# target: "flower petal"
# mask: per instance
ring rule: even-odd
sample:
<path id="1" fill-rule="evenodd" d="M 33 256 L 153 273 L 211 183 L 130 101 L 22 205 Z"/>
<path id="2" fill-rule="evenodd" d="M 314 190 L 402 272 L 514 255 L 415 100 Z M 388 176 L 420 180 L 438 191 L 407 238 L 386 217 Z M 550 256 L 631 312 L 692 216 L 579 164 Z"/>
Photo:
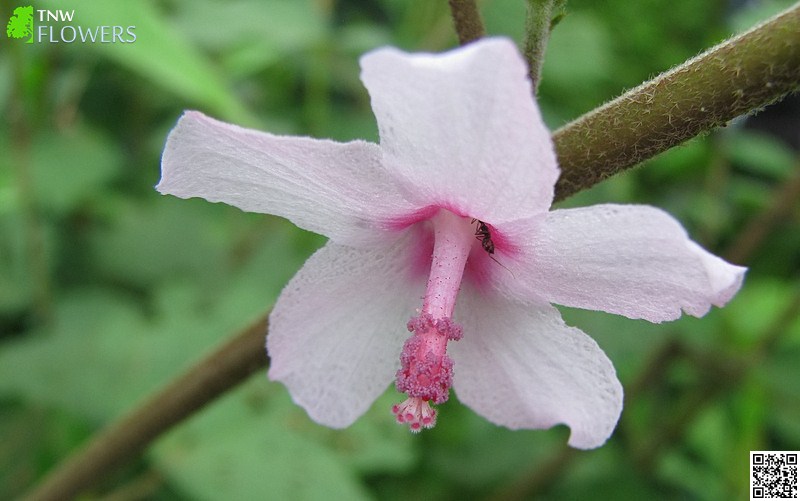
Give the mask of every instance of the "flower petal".
<path id="1" fill-rule="evenodd" d="M 596 343 L 579 329 L 566 326 L 555 308 L 545 303 L 526 305 L 504 300 L 497 295 L 480 295 L 466 287 L 461 294 L 457 320 L 463 324 L 464 336 L 460 342 L 450 344 L 449 350 L 454 360 L 454 387 L 459 400 L 494 423 L 514 429 L 547 428 L 560 423 L 567 424 L 571 430 L 569 445 L 585 449 L 601 446 L 612 433 L 621 413 L 623 392 L 612 364 Z"/>
<path id="2" fill-rule="evenodd" d="M 340 428 L 352 424 L 390 384 L 399 366 L 399 357 L 404 340 L 409 336 L 406 323 L 420 305 L 424 286 L 424 277 L 411 277 L 409 271 L 408 248 L 413 242 L 410 231 L 390 247 L 369 251 L 329 243 L 311 257 L 283 290 L 270 316 L 270 331 L 267 337 L 267 349 L 271 359 L 269 378 L 285 383 L 295 402 L 305 408 L 311 418 L 320 424 Z"/>
<path id="3" fill-rule="evenodd" d="M 576 209 L 557 210 L 550 213 L 538 230 L 523 230 L 521 224 L 509 233 L 516 233 L 512 240 L 526 242 L 522 251 L 524 269 L 514 268 L 518 284 L 528 289 L 527 294 L 558 304 L 602 311 L 658 322 L 680 318 L 681 310 L 693 316 L 704 316 L 712 305 L 723 306 L 741 287 L 746 268 L 732 265 L 706 251 L 689 239 L 683 227 L 667 213 L 654 207 L 617 205 L 608 204 Z"/>
<path id="4" fill-rule="evenodd" d="M 375 144 L 358 141 L 345 143 L 301 137 L 277 136 L 224 123 L 210 118 L 198 112 L 187 112 L 168 136 L 162 160 L 162 178 L 156 189 L 163 194 L 171 194 L 182 198 L 201 197 L 213 202 L 221 201 L 247 211 L 278 215 L 289 219 L 299 227 L 325 235 L 338 242 L 353 245 L 363 245 L 374 241 L 383 222 L 402 212 L 413 210 L 401 196 L 380 164 L 380 150 Z"/>
<path id="5" fill-rule="evenodd" d="M 362 80 L 369 91 L 373 109 L 378 122 L 385 165 L 401 179 L 408 192 L 406 196 L 418 202 L 432 202 L 464 215 L 496 223 L 542 213 L 550 207 L 558 170 L 550 134 L 540 116 L 527 74 L 527 66 L 513 42 L 502 38 L 481 40 L 443 54 L 408 54 L 393 48 L 378 49 L 362 57 Z"/>

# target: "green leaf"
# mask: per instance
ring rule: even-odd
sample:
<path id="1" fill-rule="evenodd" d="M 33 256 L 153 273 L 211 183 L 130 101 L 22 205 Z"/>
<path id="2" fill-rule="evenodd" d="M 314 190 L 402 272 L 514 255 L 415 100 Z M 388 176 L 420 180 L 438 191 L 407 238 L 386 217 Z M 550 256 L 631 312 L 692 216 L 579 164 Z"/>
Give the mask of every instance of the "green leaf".
<path id="1" fill-rule="evenodd" d="M 292 423 L 292 430 L 298 434 L 324 445 L 338 456 L 340 461 L 361 474 L 375 474 L 404 472 L 411 469 L 417 457 L 415 443 L 419 441 L 419 435 L 412 435 L 404 426 L 398 426 L 390 412 L 391 406 L 405 398 L 391 387 L 373 403 L 365 415 L 361 417 L 351 426 L 343 430 L 334 430 L 317 424 L 311 421 L 300 408 L 291 401 L 286 391 L 282 389 L 274 401 L 282 422 Z"/>
<path id="2" fill-rule="evenodd" d="M 552 32 L 548 45 L 542 72 L 541 89 L 542 93 L 556 93 L 565 101 L 584 110 L 596 105 L 605 97 L 603 87 L 599 84 L 607 80 L 612 72 L 612 55 L 610 45 L 611 37 L 604 25 L 591 16 L 576 12 L 565 17 Z"/>
<path id="3" fill-rule="evenodd" d="M 32 152 L 31 180 L 37 200 L 38 205 L 59 216 L 64 216 L 79 205 L 88 201 L 107 186 L 121 171 L 121 160 L 117 145 L 98 133 L 77 125 L 65 133 L 46 132 L 37 137 Z"/>
<path id="4" fill-rule="evenodd" d="M 0 392 L 11 395 L 25 396 L 33 401 L 67 410 L 96 420 L 106 418 L 119 412 L 134 398 L 141 395 L 142 381 L 153 382 L 141 361 L 153 344 L 147 341 L 154 335 L 147 327 L 141 314 L 124 298 L 99 290 L 74 291 L 56 306 L 54 328 L 6 344 L 0 355 Z"/>
<path id="5" fill-rule="evenodd" d="M 170 277 L 191 277 L 195 281 L 217 279 L 226 268 L 225 253 L 230 242 L 231 233 L 219 227 L 224 224 L 225 208 L 200 201 L 187 201 L 155 195 L 146 202 L 129 203 L 123 200 L 109 207 L 107 217 L 109 221 L 91 234 L 89 252 L 94 271 L 102 277 L 143 288 L 150 287 Z"/>
<path id="6" fill-rule="evenodd" d="M 66 456 L 89 437 L 91 428 L 86 421 L 68 413 L 56 410 L 27 405 L 20 401 L 12 401 L 0 399 L 0 434 L 3 438 L 0 442 L 0 499 L 21 499 L 23 493 L 29 489 L 35 478 L 51 469 L 58 460 Z"/>
<path id="7" fill-rule="evenodd" d="M 748 347 L 759 341 L 762 336 L 769 331 L 785 310 L 793 296 L 793 290 L 791 286 L 783 281 L 772 279 L 746 279 L 746 285 L 721 312 L 726 319 L 729 326 L 729 333 L 739 346 Z M 793 341 L 796 346 L 800 346 L 800 321 L 783 327 L 782 335 L 784 340 Z"/>
<path id="8" fill-rule="evenodd" d="M 74 23 L 83 27 L 112 26 L 133 27 L 136 38 L 132 43 L 98 43 L 72 44 L 73 50 L 90 50 L 139 74 L 194 105 L 206 109 L 224 119 L 242 124 L 256 125 L 259 121 L 241 105 L 236 97 L 229 89 L 229 84 L 216 68 L 167 21 L 165 14 L 156 9 L 153 2 L 146 0 L 131 2 L 99 2 L 91 0 L 73 0 L 67 6 L 58 1 L 43 1 L 44 7 L 52 9 L 67 9 L 75 11 Z"/>
<path id="9" fill-rule="evenodd" d="M 107 420 L 127 409 L 137 400 L 162 385 L 228 336 L 240 330 L 266 311 L 292 272 L 298 268 L 309 251 L 304 242 L 308 236 L 291 231 L 289 222 L 267 226 L 268 231 L 249 244 L 252 248 L 248 257 L 228 275 L 196 277 L 191 274 L 178 281 L 168 274 L 168 268 L 187 255 L 198 241 L 189 238 L 188 248 L 175 247 L 175 255 L 162 256 L 167 239 L 143 232 L 136 235 L 153 250 L 142 251 L 141 272 L 153 281 L 135 282 L 143 287 L 150 283 L 147 316 L 138 297 L 105 287 L 75 289 L 56 297 L 53 326 L 4 345 L 0 357 L 0 393 L 28 398 L 98 420 Z M 166 213 L 139 211 L 138 216 L 146 223 L 170 218 Z M 148 247 L 129 248 L 112 246 L 123 258 Z M 219 265 L 219 259 L 199 260 L 192 266 L 212 268 Z M 159 271 L 172 278 L 156 287 Z M 168 223 L 176 233 L 174 243 L 181 244 L 182 233 Z M 122 283 L 126 273 L 122 270 L 114 283 Z M 149 263 L 156 271 L 152 274 L 144 268 Z M 208 204 L 211 209 L 223 208 Z M 284 265 L 276 268 L 275 261 Z"/>
<path id="10" fill-rule="evenodd" d="M 713 470 L 706 464 L 679 452 L 670 451 L 662 455 L 658 473 L 661 481 L 669 483 L 683 491 L 692 494 L 681 496 L 691 499 L 710 501 L 727 498 L 724 494 L 724 490 L 719 473 Z"/>
<path id="11" fill-rule="evenodd" d="M 764 437 L 764 442 L 758 444 L 753 450 L 762 450 L 773 447 L 774 442 L 767 443 L 767 440 L 773 440 L 778 437 L 787 449 L 797 449 L 796 444 L 800 444 L 800 383 L 800 366 L 797 362 L 800 358 L 800 336 L 796 337 L 795 345 L 786 347 L 782 346 L 768 358 L 754 367 L 754 375 L 759 384 L 766 403 L 763 412 L 769 425 L 768 435 Z M 800 320 L 793 323 L 795 333 L 800 334 Z"/>
<path id="12" fill-rule="evenodd" d="M 328 500 L 333 499 L 359 500 L 368 498 L 355 473 L 329 448 L 302 435 L 303 428 L 308 426 L 307 420 L 282 392 L 276 394 L 275 387 L 269 388 L 263 378 L 256 378 L 245 386 L 228 395 L 158 443 L 153 451 L 156 461 L 172 482 L 194 499 L 204 500 L 229 499 L 245 500 L 276 499 Z"/>
<path id="13" fill-rule="evenodd" d="M 25 231 L 24 222 L 20 214 L 4 214 L 0 211 L 0 313 L 22 311 L 32 303 L 34 286 L 31 278 L 30 261 L 27 251 L 27 236 Z"/>
<path id="14" fill-rule="evenodd" d="M 0 58 L 0 109 L 6 110 L 9 101 L 10 101 L 13 79 L 12 65 L 10 57 Z"/>
<path id="15" fill-rule="evenodd" d="M 736 165 L 752 173 L 762 175 L 770 179 L 781 180 L 785 179 L 793 173 L 796 163 L 796 156 L 790 147 L 775 137 L 751 131 L 737 131 L 737 133 L 727 136 L 726 144 L 730 160 Z"/>
<path id="16" fill-rule="evenodd" d="M 320 43 L 326 35 L 327 27 L 322 8 L 312 0 L 235 0 L 222 3 L 215 0 L 195 0 L 179 2 L 175 19 L 180 28 L 196 45 L 220 56 L 223 65 L 230 74 L 240 77 L 254 74 L 281 59 L 289 58 Z"/>
<path id="17" fill-rule="evenodd" d="M 596 450 L 578 452 L 579 458 L 571 468 L 555 469 L 556 474 L 565 474 L 555 482 L 549 493 L 548 499 L 562 500 L 574 500 L 595 499 L 599 500 L 656 499 L 664 498 L 663 491 L 657 490 L 656 486 L 647 483 L 643 475 L 636 473 L 638 465 L 633 464 L 630 454 L 608 444 Z"/>

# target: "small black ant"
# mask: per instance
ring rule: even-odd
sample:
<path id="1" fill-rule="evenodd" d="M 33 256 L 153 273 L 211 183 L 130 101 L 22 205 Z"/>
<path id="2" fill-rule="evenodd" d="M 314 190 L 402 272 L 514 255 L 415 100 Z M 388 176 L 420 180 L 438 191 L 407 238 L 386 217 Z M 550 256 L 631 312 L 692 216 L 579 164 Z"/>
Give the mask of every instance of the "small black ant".
<path id="1" fill-rule="evenodd" d="M 476 239 L 480 241 L 482 247 L 492 260 L 513 275 L 513 272 L 499 262 L 493 255 L 495 251 L 495 246 L 491 237 L 491 233 L 487 225 L 482 221 L 474 217 L 470 223 L 478 222 L 474 236 L 475 235 Z"/>
<path id="2" fill-rule="evenodd" d="M 495 250 L 494 243 L 491 238 L 491 234 L 489 229 L 487 225 L 482 221 L 473 218 L 471 223 L 478 222 L 478 224 L 475 233 L 476 238 L 480 241 L 483 249 L 490 255 L 494 254 Z"/>

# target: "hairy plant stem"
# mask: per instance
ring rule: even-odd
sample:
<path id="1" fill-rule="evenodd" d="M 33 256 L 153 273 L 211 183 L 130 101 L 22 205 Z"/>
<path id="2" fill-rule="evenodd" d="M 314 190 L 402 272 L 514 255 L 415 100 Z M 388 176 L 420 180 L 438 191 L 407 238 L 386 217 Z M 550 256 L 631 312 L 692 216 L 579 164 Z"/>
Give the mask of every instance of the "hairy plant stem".
<path id="1" fill-rule="evenodd" d="M 800 9 L 800 4 L 746 33 L 720 45 L 569 124 L 553 134 L 563 171 L 556 190 L 556 199 L 560 200 L 710 128 L 724 123 L 737 115 L 757 109 L 797 89 L 800 77 Z M 88 488 L 110 471 L 138 454 L 159 435 L 267 365 L 263 346 L 266 318 L 232 338 L 213 353 L 138 407 L 112 424 L 50 473 L 40 485 L 24 499 L 30 500 L 68 499 Z M 473 40 L 484 32 L 479 18 L 472 18 L 474 22 L 456 23 L 460 39 Z M 468 12 L 478 15 L 473 2 L 450 1 L 455 18 Z M 560 465 L 575 456 L 568 454 L 555 462 Z"/>
<path id="2" fill-rule="evenodd" d="M 485 30 L 475 0 L 448 0 L 456 32 L 461 46 L 485 36 Z"/>
<path id="3" fill-rule="evenodd" d="M 679 66 L 647 82 L 555 131 L 553 136 L 562 172 L 556 186 L 556 200 L 561 200 L 699 134 L 725 124 L 735 117 L 761 108 L 800 88 L 800 2 L 782 13 L 745 33 L 722 43 Z"/>
<path id="4" fill-rule="evenodd" d="M 537 92 L 546 48 L 552 29 L 557 21 L 563 16 L 566 0 L 527 0 L 526 28 L 524 54 L 529 66 L 529 74 L 535 94 Z"/>

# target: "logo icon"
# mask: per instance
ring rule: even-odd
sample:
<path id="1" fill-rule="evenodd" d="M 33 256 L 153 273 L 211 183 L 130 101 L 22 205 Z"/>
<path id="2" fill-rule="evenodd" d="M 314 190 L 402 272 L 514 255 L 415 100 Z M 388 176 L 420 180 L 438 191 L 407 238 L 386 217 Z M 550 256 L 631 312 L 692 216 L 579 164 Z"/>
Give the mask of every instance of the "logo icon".
<path id="1" fill-rule="evenodd" d="M 10 18 L 7 25 L 7 34 L 9 38 L 20 39 L 27 38 L 26 43 L 32 44 L 34 41 L 34 36 L 33 6 L 21 6 L 14 9 L 13 14 Z"/>

